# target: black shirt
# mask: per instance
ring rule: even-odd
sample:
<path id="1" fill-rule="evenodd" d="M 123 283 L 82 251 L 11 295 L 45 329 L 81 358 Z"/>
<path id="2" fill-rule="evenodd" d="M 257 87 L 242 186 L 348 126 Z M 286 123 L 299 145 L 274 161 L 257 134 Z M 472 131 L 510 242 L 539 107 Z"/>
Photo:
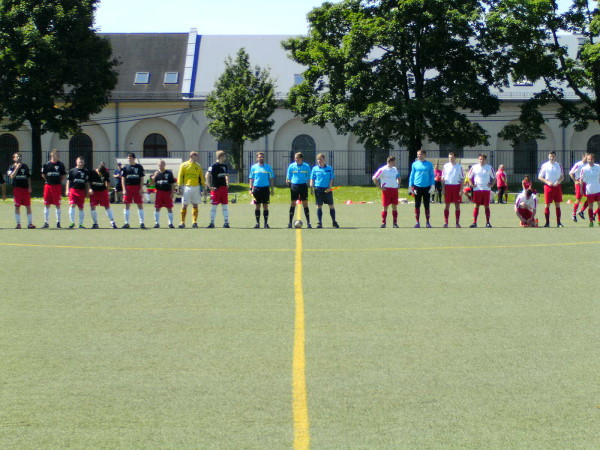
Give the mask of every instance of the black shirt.
<path id="1" fill-rule="evenodd" d="M 141 185 L 141 178 L 145 175 L 143 167 L 139 164 L 135 164 L 133 165 L 125 165 L 121 171 L 121 175 L 125 180 L 125 184 L 130 186 L 135 185 Z"/>
<path id="2" fill-rule="evenodd" d="M 226 178 L 228 173 L 227 165 L 219 163 L 215 163 L 207 170 L 211 173 L 212 179 L 212 186 L 217 187 L 227 186 Z"/>
<path id="3" fill-rule="evenodd" d="M 108 172 L 103 175 L 99 174 L 96 170 L 92 170 L 89 174 L 89 180 L 92 190 L 97 192 L 106 190 L 106 182 L 110 182 L 110 178 Z"/>
<path id="4" fill-rule="evenodd" d="M 21 188 L 29 188 L 29 183 L 28 179 L 31 178 L 30 170 L 26 164 L 21 163 L 21 167 L 19 168 L 18 172 L 13 179 L 13 186 Z M 13 174 L 16 164 L 15 164 L 10 167 L 8 173 L 10 177 Z"/>
<path id="5" fill-rule="evenodd" d="M 89 173 L 88 169 L 83 168 L 83 169 L 74 168 L 69 171 L 68 178 L 70 188 L 81 189 L 86 189 L 86 184 L 89 180 Z"/>
<path id="6" fill-rule="evenodd" d="M 56 185 L 61 184 L 61 177 L 66 174 L 66 170 L 64 164 L 60 161 L 56 162 L 48 161 L 42 168 L 42 172 L 46 177 L 46 184 L 52 185 Z"/>
<path id="7" fill-rule="evenodd" d="M 171 191 L 172 186 L 175 182 L 175 179 L 171 170 L 165 170 L 165 172 L 158 172 L 158 175 L 156 175 L 154 183 L 157 190 L 164 191 Z"/>

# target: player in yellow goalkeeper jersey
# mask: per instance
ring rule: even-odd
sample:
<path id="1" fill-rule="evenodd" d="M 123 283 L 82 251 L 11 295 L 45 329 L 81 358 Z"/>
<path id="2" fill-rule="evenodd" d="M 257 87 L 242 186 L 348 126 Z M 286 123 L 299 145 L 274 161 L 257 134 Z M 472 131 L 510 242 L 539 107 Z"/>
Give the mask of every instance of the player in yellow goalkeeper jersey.
<path id="1" fill-rule="evenodd" d="M 191 203 L 193 208 L 193 228 L 198 228 L 197 219 L 198 221 L 198 205 L 201 200 L 201 187 L 205 186 L 205 179 L 202 168 L 198 162 L 199 158 L 198 152 L 192 150 L 189 161 L 182 163 L 179 170 L 178 177 L 178 181 L 180 192 L 182 196 L 181 221 L 179 228 L 185 228 L 185 224 L 188 205 Z"/>

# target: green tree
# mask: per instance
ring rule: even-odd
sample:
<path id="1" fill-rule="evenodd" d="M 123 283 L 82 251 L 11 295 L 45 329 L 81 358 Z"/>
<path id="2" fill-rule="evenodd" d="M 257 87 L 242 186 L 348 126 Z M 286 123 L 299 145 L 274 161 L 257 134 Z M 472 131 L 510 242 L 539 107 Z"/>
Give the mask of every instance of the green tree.
<path id="1" fill-rule="evenodd" d="M 249 56 L 243 47 L 238 51 L 235 61 L 229 56 L 225 62 L 226 68 L 215 84 L 215 89 L 208 97 L 206 103 L 206 115 L 210 120 L 209 129 L 212 135 L 219 140 L 230 139 L 233 143 L 233 148 L 231 156 L 233 166 L 237 169 L 241 180 L 244 168 L 243 151 L 245 141 L 254 141 L 272 132 L 274 120 L 270 119 L 277 106 L 275 98 L 275 87 L 268 70 L 256 66 L 252 70 L 249 60 Z"/>
<path id="2" fill-rule="evenodd" d="M 97 0 L 0 0 L 0 113 L 8 122 L 7 129 L 15 131 L 28 121 L 32 131 L 33 170 L 41 168 L 42 159 L 41 136 L 47 132 L 57 132 L 62 138 L 80 131 L 80 124 L 88 120 L 91 115 L 100 112 L 109 101 L 110 92 L 117 84 L 116 60 L 112 59 L 112 52 L 109 42 L 96 34 L 92 24 Z"/>
<path id="3" fill-rule="evenodd" d="M 495 83 L 492 63 L 477 40 L 483 23 L 484 11 L 479 1 L 469 0 L 345 0 L 337 4 L 325 3 L 308 14 L 309 36 L 290 39 L 282 44 L 293 60 L 307 67 L 303 74 L 304 82 L 292 89 L 288 96 L 287 105 L 307 122 L 322 126 L 331 121 L 340 133 L 354 133 L 361 141 L 383 149 L 390 149 L 395 142 L 408 149 L 412 161 L 424 139 L 441 144 L 468 146 L 487 144 L 489 137 L 480 125 L 471 121 L 468 114 L 476 112 L 486 117 L 499 111 L 499 101 L 490 91 L 489 86 Z"/>
<path id="4" fill-rule="evenodd" d="M 600 16 L 596 1 L 572 0 L 569 9 L 560 9 L 557 0 L 493 0 L 488 16 L 488 38 L 496 53 L 497 69 L 505 76 L 505 81 L 526 79 L 532 82 L 542 81 L 543 88 L 521 106 L 520 124 L 507 126 L 499 135 L 514 142 L 520 138 L 535 139 L 545 138 L 540 128 L 546 119 L 539 107 L 552 103 L 559 105 L 555 115 L 564 127 L 572 124 L 577 131 L 585 130 L 590 122 L 600 123 Z M 573 34 L 580 36 L 580 46 L 576 49 L 567 47 L 560 35 Z"/>

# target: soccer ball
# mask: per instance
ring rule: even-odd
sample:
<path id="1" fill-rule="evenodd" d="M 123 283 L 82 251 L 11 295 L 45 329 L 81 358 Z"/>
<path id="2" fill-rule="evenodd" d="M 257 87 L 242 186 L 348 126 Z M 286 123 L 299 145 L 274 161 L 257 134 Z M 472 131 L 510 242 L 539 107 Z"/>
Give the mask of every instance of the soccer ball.
<path id="1" fill-rule="evenodd" d="M 304 223 L 300 220 L 295 220 L 294 223 L 294 227 L 297 228 L 302 228 L 303 224 Z"/>

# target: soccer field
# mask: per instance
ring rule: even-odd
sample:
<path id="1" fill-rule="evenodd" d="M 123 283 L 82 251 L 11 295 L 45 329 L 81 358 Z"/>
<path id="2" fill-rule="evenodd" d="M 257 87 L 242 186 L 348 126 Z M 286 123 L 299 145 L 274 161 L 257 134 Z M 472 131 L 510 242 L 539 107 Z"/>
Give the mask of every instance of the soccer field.
<path id="1" fill-rule="evenodd" d="M 442 229 L 441 205 L 432 205 L 432 229 L 415 229 L 412 205 L 400 205 L 400 229 L 380 229 L 380 204 L 337 205 L 339 229 L 335 231 L 325 209 L 323 230 L 288 230 L 286 205 L 271 205 L 270 230 L 254 230 L 253 207 L 247 204 L 230 205 L 232 229 L 223 229 L 220 209 L 216 229 L 167 229 L 164 210 L 161 230 L 111 230 L 102 209 L 100 230 L 15 230 L 12 204 L 0 203 L 0 236 L 2 295 L 0 306 L 0 448 L 305 448 L 560 448 L 597 448 L 600 443 L 599 333 L 600 309 L 591 273 L 597 268 L 600 230 L 569 221 L 570 207 L 563 204 L 564 228 L 521 229 L 510 205 L 492 205 L 492 229 L 485 229 L 482 210 L 479 229 L 469 229 L 472 207 L 463 204 L 462 229 Z M 42 206 L 34 206 L 34 223 L 42 225 Z M 206 227 L 209 207 L 200 206 L 200 223 Z M 153 226 L 152 208 L 146 207 L 146 225 Z M 122 224 L 122 207 L 114 207 L 118 225 Z M 137 223 L 137 211 L 132 210 L 132 227 Z M 67 222 L 67 208 L 63 206 L 63 227 Z M 311 204 L 312 223 L 317 213 Z"/>

